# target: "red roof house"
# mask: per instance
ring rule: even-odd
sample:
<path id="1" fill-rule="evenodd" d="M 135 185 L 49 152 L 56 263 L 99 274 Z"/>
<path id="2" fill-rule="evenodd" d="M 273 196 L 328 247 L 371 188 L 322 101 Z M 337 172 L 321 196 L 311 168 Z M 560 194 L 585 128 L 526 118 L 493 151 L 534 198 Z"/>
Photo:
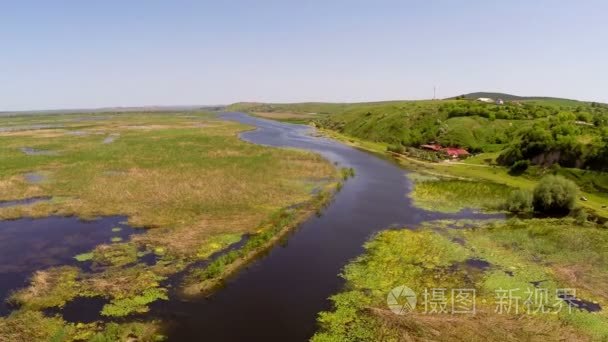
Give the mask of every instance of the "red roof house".
<path id="1" fill-rule="evenodd" d="M 448 155 L 449 157 L 454 158 L 461 158 L 469 156 L 470 154 L 466 149 L 454 147 L 444 147 L 438 144 L 422 144 L 424 145 L 420 145 L 420 148 L 437 152 L 442 152 Z"/>
<path id="2" fill-rule="evenodd" d="M 450 156 L 450 157 L 455 158 L 465 157 L 469 155 L 469 152 L 464 149 L 460 148 L 457 148 L 450 147 L 443 149 L 444 152 Z"/>

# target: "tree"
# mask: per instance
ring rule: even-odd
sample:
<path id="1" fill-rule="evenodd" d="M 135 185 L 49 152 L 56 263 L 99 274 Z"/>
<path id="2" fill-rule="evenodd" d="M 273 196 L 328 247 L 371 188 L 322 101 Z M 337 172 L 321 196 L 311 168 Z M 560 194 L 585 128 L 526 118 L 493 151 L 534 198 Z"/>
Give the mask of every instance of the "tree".
<path id="1" fill-rule="evenodd" d="M 518 160 L 511 166 L 509 170 L 509 174 L 514 175 L 520 175 L 524 173 L 529 167 L 531 163 L 527 160 Z"/>
<path id="2" fill-rule="evenodd" d="M 561 176 L 550 175 L 541 179 L 537 186 L 535 188 L 533 194 L 533 206 L 536 211 L 551 214 L 566 214 L 572 210 L 575 206 L 578 193 L 578 188 L 575 183 Z"/>

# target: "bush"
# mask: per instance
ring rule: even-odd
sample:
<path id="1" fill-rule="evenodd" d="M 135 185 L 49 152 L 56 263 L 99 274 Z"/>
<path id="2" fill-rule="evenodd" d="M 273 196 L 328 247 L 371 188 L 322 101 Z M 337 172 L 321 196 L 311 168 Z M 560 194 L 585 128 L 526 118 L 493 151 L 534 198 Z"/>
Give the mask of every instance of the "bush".
<path id="1" fill-rule="evenodd" d="M 529 167 L 531 163 L 527 160 L 520 160 L 518 161 L 517 161 L 511 166 L 509 170 L 509 174 L 514 175 L 520 175 L 524 173 Z"/>
<path id="2" fill-rule="evenodd" d="M 528 212 L 532 211 L 533 207 L 533 196 L 531 192 L 527 190 L 513 190 L 510 194 L 506 202 L 506 210 L 516 213 Z"/>
<path id="3" fill-rule="evenodd" d="M 533 197 L 533 206 L 536 211 L 544 213 L 555 214 L 565 214 L 571 211 L 575 206 L 578 192 L 578 188 L 575 183 L 561 176 L 550 175 L 542 178 L 534 190 Z"/>
<path id="4" fill-rule="evenodd" d="M 405 147 L 401 145 L 390 145 L 386 148 L 388 152 L 391 152 L 400 154 L 404 154 L 405 152 Z"/>
<path id="5" fill-rule="evenodd" d="M 583 225 L 588 221 L 589 217 L 588 213 L 581 207 L 576 207 L 571 213 L 570 215 L 574 218 L 576 223 L 579 225 Z"/>

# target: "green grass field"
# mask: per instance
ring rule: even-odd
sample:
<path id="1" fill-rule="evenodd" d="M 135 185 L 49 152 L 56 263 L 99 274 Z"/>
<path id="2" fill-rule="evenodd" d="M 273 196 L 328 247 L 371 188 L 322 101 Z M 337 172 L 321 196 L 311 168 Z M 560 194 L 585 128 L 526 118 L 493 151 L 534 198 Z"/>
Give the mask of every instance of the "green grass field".
<path id="1" fill-rule="evenodd" d="M 414 183 L 414 189 L 409 195 L 413 200 L 413 204 L 418 207 L 432 211 L 451 212 L 457 212 L 463 209 L 469 208 L 474 209 L 481 209 L 487 211 L 498 211 L 502 210 L 505 199 L 513 189 L 504 185 L 491 182 L 481 181 L 470 181 L 455 179 L 444 179 L 436 177 L 421 177 L 414 173 L 407 174 Z"/>

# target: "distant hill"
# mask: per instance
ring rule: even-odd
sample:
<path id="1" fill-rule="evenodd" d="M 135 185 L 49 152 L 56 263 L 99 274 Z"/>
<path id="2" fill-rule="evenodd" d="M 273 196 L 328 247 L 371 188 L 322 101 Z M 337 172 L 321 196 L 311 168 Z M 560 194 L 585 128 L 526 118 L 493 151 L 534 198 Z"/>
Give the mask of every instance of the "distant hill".
<path id="1" fill-rule="evenodd" d="M 462 97 L 466 99 L 488 98 L 497 99 L 501 99 L 507 101 L 535 101 L 542 102 L 546 104 L 569 105 L 575 105 L 579 103 L 585 103 L 587 102 L 571 99 L 553 97 L 531 96 L 520 96 L 511 94 L 494 92 L 475 92 L 449 98 L 450 99 L 454 99 Z"/>

